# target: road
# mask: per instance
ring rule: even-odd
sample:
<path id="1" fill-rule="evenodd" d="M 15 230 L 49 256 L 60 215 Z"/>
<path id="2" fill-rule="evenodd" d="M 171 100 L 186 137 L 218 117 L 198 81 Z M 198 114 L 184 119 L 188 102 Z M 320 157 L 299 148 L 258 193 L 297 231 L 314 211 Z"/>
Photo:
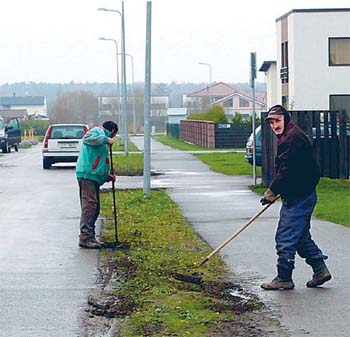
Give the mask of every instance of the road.
<path id="1" fill-rule="evenodd" d="M 276 274 L 276 256 L 274 246 L 274 236 L 280 204 L 275 204 L 226 247 L 222 250 L 221 255 L 229 268 L 241 284 L 258 295 L 279 318 L 282 325 L 292 337 L 350 337 L 350 232 L 348 228 L 323 221 L 312 219 L 312 232 L 315 240 L 329 257 L 328 264 L 334 278 L 323 287 L 316 289 L 307 289 L 304 284 L 311 278 L 311 269 L 300 258 L 296 258 L 296 267 L 293 277 L 297 289 L 290 291 L 266 292 L 259 288 L 262 281 L 270 281 Z M 216 247 L 262 208 L 259 202 L 260 197 L 248 189 L 253 182 L 251 177 L 230 177 L 210 171 L 207 166 L 189 153 L 172 149 L 152 140 L 152 169 L 164 173 L 152 179 L 152 187 L 165 187 L 171 197 L 178 205 L 182 213 L 196 231 L 212 248 Z M 143 138 L 135 137 L 131 139 L 141 150 L 143 147 Z"/>
<path id="2" fill-rule="evenodd" d="M 87 295 L 95 285 L 98 256 L 97 252 L 78 249 L 79 221 L 79 205 L 78 190 L 73 167 L 62 167 L 44 171 L 42 167 L 41 150 L 40 144 L 29 149 L 25 149 L 0 156 L 0 215 L 0 337 L 66 337 L 81 336 L 81 315 L 84 311 Z"/>

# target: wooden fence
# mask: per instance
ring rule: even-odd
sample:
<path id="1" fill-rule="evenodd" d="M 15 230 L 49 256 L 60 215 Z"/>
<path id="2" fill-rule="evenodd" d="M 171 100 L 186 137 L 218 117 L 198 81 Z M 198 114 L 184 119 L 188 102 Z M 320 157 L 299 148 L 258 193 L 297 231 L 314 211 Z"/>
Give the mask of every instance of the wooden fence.
<path id="1" fill-rule="evenodd" d="M 313 146 L 314 154 L 316 160 L 320 168 L 321 176 L 325 177 L 334 178 L 349 179 L 350 167 L 350 133 L 347 115 L 345 111 L 290 111 L 293 120 L 307 135 Z M 277 139 L 267 122 L 264 122 L 262 129 L 262 181 L 265 186 L 269 185 L 275 177 L 274 161 L 277 151 Z M 265 118 L 268 112 L 262 112 L 262 122 Z"/>
<path id="2" fill-rule="evenodd" d="M 200 145 L 204 147 L 211 148 L 245 148 L 247 140 L 252 131 L 251 124 L 247 123 L 248 124 L 216 123 L 208 121 L 182 120 L 180 126 L 180 138 L 191 143 Z"/>

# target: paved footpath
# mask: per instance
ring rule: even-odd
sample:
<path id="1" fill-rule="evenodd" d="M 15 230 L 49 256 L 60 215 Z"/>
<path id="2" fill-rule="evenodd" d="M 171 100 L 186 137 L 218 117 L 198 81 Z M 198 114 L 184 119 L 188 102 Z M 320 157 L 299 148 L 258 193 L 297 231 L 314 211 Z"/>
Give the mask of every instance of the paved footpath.
<path id="1" fill-rule="evenodd" d="M 274 246 L 274 235 L 280 207 L 280 203 L 272 206 L 233 241 L 221 251 L 221 255 L 230 269 L 247 289 L 254 292 L 277 313 L 282 324 L 292 337 L 306 336 L 315 337 L 350 337 L 350 230 L 344 227 L 327 222 L 312 219 L 312 233 L 315 240 L 324 252 L 329 255 L 328 266 L 335 278 L 320 289 L 309 289 L 304 286 L 311 275 L 311 269 L 298 257 L 293 278 L 297 288 L 291 291 L 267 292 L 260 289 L 260 283 L 272 279 L 275 275 L 276 256 Z M 212 248 L 216 247 L 261 209 L 258 195 L 250 191 L 248 186 L 252 184 L 252 178 L 245 176 L 241 177 L 227 176 L 213 172 L 192 154 L 170 148 L 152 140 L 151 146 L 152 150 L 151 161 L 152 170 L 162 172 L 162 175 L 152 177 L 151 187 L 167 187 L 168 194 L 178 205 L 182 213 L 194 229 Z M 117 184 L 120 188 L 128 186 L 142 186 L 142 179 L 125 179 L 121 177 Z M 132 141 L 143 150 L 143 137 L 133 137 Z"/>

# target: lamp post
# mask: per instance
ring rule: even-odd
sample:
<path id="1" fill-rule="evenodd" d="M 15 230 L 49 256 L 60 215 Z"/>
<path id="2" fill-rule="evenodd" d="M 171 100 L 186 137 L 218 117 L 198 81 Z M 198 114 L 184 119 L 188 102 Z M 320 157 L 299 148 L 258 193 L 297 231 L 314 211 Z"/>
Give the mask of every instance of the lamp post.
<path id="1" fill-rule="evenodd" d="M 126 78 L 125 55 L 125 26 L 124 5 L 124 1 L 122 1 L 122 11 L 120 12 L 119 10 L 103 8 L 98 8 L 99 11 L 104 11 L 118 13 L 121 17 L 121 28 L 122 54 L 121 74 L 122 90 L 122 103 L 124 115 L 124 124 L 125 128 L 124 133 L 124 148 L 125 156 L 128 156 L 129 152 L 128 147 L 128 118 L 127 105 L 126 82 Z"/>
<path id="2" fill-rule="evenodd" d="M 125 55 L 129 57 L 130 57 L 131 63 L 132 75 L 132 79 L 133 97 L 133 133 L 136 134 L 136 103 L 135 98 L 136 100 L 135 91 L 134 74 L 134 65 L 133 56 L 130 54 L 126 53 Z M 120 52 L 118 55 L 122 55 Z"/>
<path id="3" fill-rule="evenodd" d="M 117 102 L 118 120 L 118 124 L 120 125 L 121 131 L 122 129 L 121 117 L 120 100 L 120 95 L 119 76 L 119 64 L 118 57 L 119 53 L 118 48 L 118 42 L 114 39 L 101 37 L 99 40 L 104 41 L 111 41 L 115 44 L 116 50 L 116 57 L 117 75 Z"/>
<path id="4" fill-rule="evenodd" d="M 209 86 L 210 88 L 212 84 L 212 68 L 211 64 L 202 62 L 199 62 L 200 65 L 204 65 L 209 67 Z M 208 95 L 209 103 L 209 107 L 208 111 L 210 109 L 211 105 L 211 96 L 209 90 L 209 88 L 208 89 Z"/>

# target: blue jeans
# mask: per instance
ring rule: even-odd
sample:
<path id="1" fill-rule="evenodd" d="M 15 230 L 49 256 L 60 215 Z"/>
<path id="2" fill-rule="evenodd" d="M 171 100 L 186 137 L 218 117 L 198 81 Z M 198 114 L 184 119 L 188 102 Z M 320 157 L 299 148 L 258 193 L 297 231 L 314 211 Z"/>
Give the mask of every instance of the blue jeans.
<path id="1" fill-rule="evenodd" d="M 310 224 L 311 216 L 317 200 L 316 192 L 314 191 L 308 196 L 302 199 L 294 200 L 283 200 L 278 226 L 275 238 L 278 257 L 278 266 L 291 270 L 294 268 L 294 262 L 295 254 L 298 253 L 301 257 L 306 259 L 306 263 L 312 265 L 327 258 L 312 239 L 310 231 Z"/>

